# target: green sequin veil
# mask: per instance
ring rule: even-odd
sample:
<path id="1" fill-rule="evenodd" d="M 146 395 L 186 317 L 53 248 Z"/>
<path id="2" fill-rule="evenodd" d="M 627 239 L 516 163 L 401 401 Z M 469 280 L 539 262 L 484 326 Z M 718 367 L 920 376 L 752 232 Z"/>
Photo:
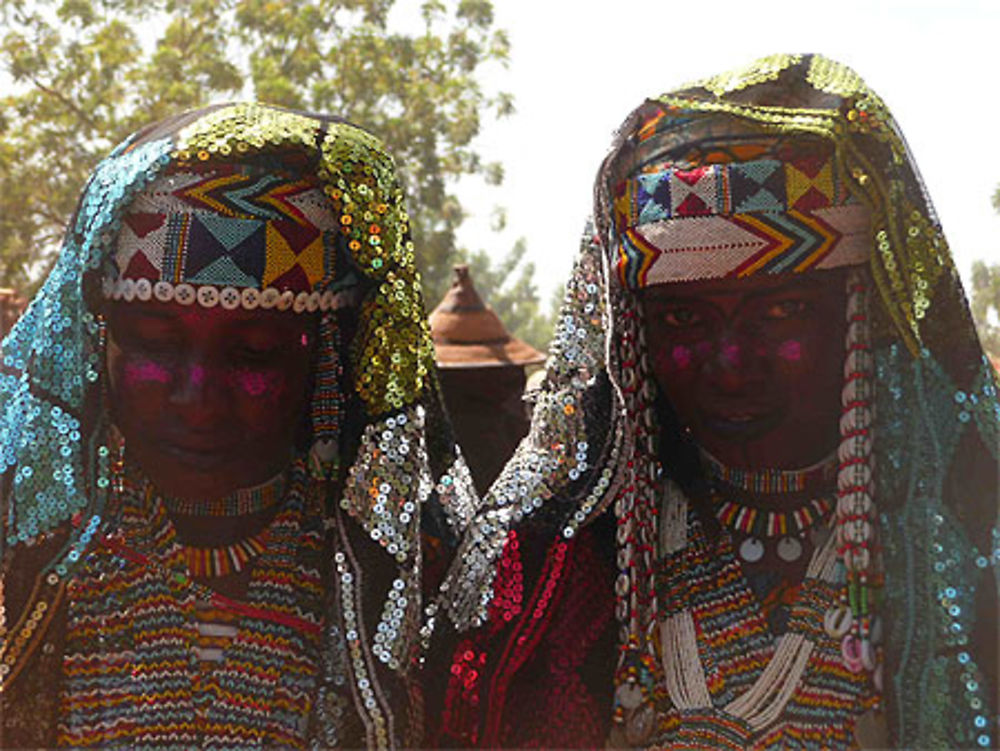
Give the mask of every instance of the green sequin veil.
<path id="1" fill-rule="evenodd" d="M 872 332 L 876 377 L 874 465 L 885 582 L 880 609 L 887 614 L 885 691 L 887 716 L 894 746 L 981 747 L 995 744 L 997 603 L 1000 569 L 998 454 L 1000 419 L 996 375 L 979 346 L 959 278 L 941 228 L 899 128 L 881 99 L 851 69 L 817 55 L 776 55 L 736 71 L 700 81 L 643 103 L 622 125 L 595 186 L 596 229 L 586 232 L 550 350 L 546 381 L 537 398 L 531 432 L 487 496 L 462 545 L 444 597 L 453 623 L 462 631 L 484 621 L 490 601 L 496 561 L 511 529 L 527 524 L 551 528 L 557 537 L 569 538 L 606 509 L 635 518 L 636 535 L 651 538 L 656 514 L 659 430 L 650 407 L 656 395 L 647 362 L 639 306 L 619 275 L 613 215 L 615 185 L 652 154 L 683 150 L 694 139 L 737 133 L 822 142 L 831 150 L 854 198 L 872 209 L 871 256 L 866 266 L 874 283 Z M 619 591 L 620 644 L 642 641 L 643 615 L 628 607 Z M 619 534 L 619 566 L 634 553 L 624 552 Z M 655 121 L 655 134 L 642 128 Z"/>
<path id="2" fill-rule="evenodd" d="M 363 294 L 354 310 L 354 335 L 346 354 L 344 396 L 354 437 L 341 446 L 343 492 L 328 502 L 330 515 L 346 511 L 367 537 L 384 583 L 368 585 L 377 612 L 393 635 L 365 648 L 390 670 L 403 674 L 412 667 L 421 627 L 421 510 L 432 502 L 444 528 L 459 532 L 475 501 L 475 494 L 444 417 L 434 371 L 434 358 L 402 192 L 392 160 L 376 137 L 342 120 L 255 104 L 234 104 L 193 111 L 148 127 L 128 138 L 94 169 L 72 218 L 55 265 L 25 313 L 2 344 L 0 380 L 0 431 L 3 521 L 0 542 L 5 577 L 17 552 L 29 549 L 60 547 L 44 566 L 24 615 L 62 585 L 95 536 L 113 528 L 116 520 L 107 517 L 111 455 L 102 323 L 99 318 L 101 277 L 130 200 L 166 170 L 184 165 L 243 164 L 297 171 L 322 187 L 341 223 L 337 246 L 343 246 Z M 21 622 L 15 620 L 0 644 L 4 680 L 11 674 L 18 654 L 29 652 L 32 644 L 16 643 Z"/>

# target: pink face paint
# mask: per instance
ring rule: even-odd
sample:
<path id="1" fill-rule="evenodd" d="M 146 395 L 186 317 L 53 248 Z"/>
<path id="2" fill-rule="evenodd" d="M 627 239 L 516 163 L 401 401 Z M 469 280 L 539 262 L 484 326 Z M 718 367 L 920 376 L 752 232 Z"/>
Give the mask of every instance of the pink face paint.
<path id="1" fill-rule="evenodd" d="M 796 362 L 801 361 L 802 352 L 801 343 L 796 340 L 786 340 L 779 345 L 777 349 L 778 356 L 787 361 Z"/>
<path id="2" fill-rule="evenodd" d="M 677 370 L 686 370 L 691 366 L 692 358 L 692 353 L 689 347 L 682 345 L 676 345 L 673 349 L 671 354 L 673 364 Z"/>
<path id="3" fill-rule="evenodd" d="M 285 381 L 282 375 L 276 373 L 242 369 L 234 372 L 230 378 L 231 384 L 243 391 L 245 395 L 256 398 L 277 399 L 284 391 Z"/>
<path id="4" fill-rule="evenodd" d="M 148 360 L 130 360 L 125 363 L 123 370 L 124 382 L 130 387 L 151 383 L 169 383 L 171 376 L 170 370 L 156 362 Z"/>

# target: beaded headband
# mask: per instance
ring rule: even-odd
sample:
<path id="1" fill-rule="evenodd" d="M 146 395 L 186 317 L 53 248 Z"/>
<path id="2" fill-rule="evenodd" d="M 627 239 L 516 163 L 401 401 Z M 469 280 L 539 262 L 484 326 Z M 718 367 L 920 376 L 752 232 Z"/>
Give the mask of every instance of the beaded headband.
<path id="1" fill-rule="evenodd" d="M 349 295 L 340 291 L 354 283 L 349 257 L 342 246 L 339 217 L 335 216 L 329 199 L 315 180 L 255 170 L 244 165 L 222 165 L 200 170 L 178 171 L 156 179 L 133 199 L 122 221 L 113 252 L 105 265 L 102 289 L 106 298 L 118 300 L 154 300 L 207 307 L 292 310 L 296 313 L 333 310 L 349 302 Z"/>
<path id="2" fill-rule="evenodd" d="M 619 184 L 614 200 L 614 219 L 617 241 L 617 270 L 624 286 L 634 290 L 657 284 L 689 280 L 803 272 L 864 263 L 871 253 L 870 211 L 848 193 L 834 157 L 811 155 L 792 160 L 764 159 L 726 164 L 711 164 L 688 169 L 669 168 L 637 174 Z"/>

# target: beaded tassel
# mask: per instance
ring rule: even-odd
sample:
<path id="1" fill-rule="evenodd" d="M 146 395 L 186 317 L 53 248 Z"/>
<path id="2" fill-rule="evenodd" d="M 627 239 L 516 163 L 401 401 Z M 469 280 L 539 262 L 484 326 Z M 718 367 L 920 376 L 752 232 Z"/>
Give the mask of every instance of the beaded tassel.
<path id="1" fill-rule="evenodd" d="M 659 496 L 656 491 L 659 469 L 655 448 L 655 421 L 652 410 L 653 384 L 646 359 L 642 325 L 636 312 L 629 310 L 623 313 L 624 330 L 620 339 L 623 379 L 621 386 L 629 426 L 634 426 L 633 460 L 628 463 L 628 477 L 614 503 L 618 520 L 618 540 L 625 553 L 619 560 L 620 572 L 616 585 L 617 613 L 621 626 L 622 644 L 635 645 L 652 654 L 653 644 L 647 637 L 656 622 L 656 603 L 654 565 Z"/>
<path id="2" fill-rule="evenodd" d="M 850 630 L 843 635 L 842 650 L 845 662 L 852 671 L 875 671 L 877 661 L 870 637 L 874 603 L 876 507 L 873 500 L 872 455 L 873 435 L 873 358 L 870 346 L 867 283 L 862 271 L 852 269 L 848 277 L 848 287 L 845 385 L 842 394 L 841 440 L 838 452 L 839 462 L 836 525 L 838 552 L 846 570 L 847 584 L 842 605 L 850 609 Z"/>
<path id="3" fill-rule="evenodd" d="M 340 384 L 342 366 L 339 355 L 340 341 L 339 329 L 333 314 L 328 312 L 322 315 L 319 326 L 319 337 L 314 389 L 312 397 L 311 414 L 314 441 L 310 453 L 310 471 L 318 479 L 330 479 L 339 467 L 339 452 L 338 437 L 340 433 L 342 405 L 343 399 Z"/>
<path id="4" fill-rule="evenodd" d="M 655 388 L 648 364 L 642 321 L 632 306 L 623 306 L 622 331 L 617 344 L 622 367 L 621 395 L 624 402 L 625 429 L 633 438 L 623 479 L 615 496 L 614 506 L 618 524 L 617 534 L 619 571 L 616 583 L 616 615 L 619 622 L 621 655 L 615 678 L 615 720 L 629 729 L 634 723 L 627 717 L 635 708 L 648 704 L 661 689 L 651 676 L 657 669 L 656 639 L 654 633 L 657 626 L 658 607 L 655 577 L 656 538 L 659 532 L 659 464 L 655 445 L 657 424 L 653 406 Z"/>

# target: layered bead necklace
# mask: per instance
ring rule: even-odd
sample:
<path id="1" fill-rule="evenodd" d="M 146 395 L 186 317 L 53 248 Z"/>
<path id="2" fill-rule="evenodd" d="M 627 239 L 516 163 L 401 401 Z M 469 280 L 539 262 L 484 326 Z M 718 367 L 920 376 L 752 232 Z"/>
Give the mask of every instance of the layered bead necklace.
<path id="1" fill-rule="evenodd" d="M 215 517 L 232 517 L 254 514 L 272 508 L 283 499 L 287 486 L 285 473 L 283 472 L 260 484 L 249 488 L 239 489 L 224 497 L 209 501 L 176 498 L 169 496 L 162 496 L 162 503 L 170 514 L 177 515 L 210 516 Z"/>
<path id="2" fill-rule="evenodd" d="M 164 496 L 161 501 L 171 517 L 182 516 L 239 517 L 262 513 L 274 508 L 282 499 L 286 488 L 285 474 L 281 473 L 262 484 L 250 488 L 240 489 L 220 499 L 206 502 Z M 181 545 L 187 567 L 192 576 L 199 578 L 213 578 L 227 576 L 242 572 L 253 559 L 267 548 L 270 527 L 266 527 L 256 534 L 223 546 L 205 547 L 188 544 Z"/>
<path id="3" fill-rule="evenodd" d="M 628 743 L 635 745 L 650 743 L 688 748 L 761 749 L 779 746 L 844 748 L 852 745 L 855 716 L 876 701 L 866 674 L 848 670 L 842 662 L 839 640 L 825 626 L 828 603 L 837 602 L 843 585 L 843 571 L 832 535 L 813 550 L 801 585 L 792 603 L 787 630 L 779 637 L 771 631 L 735 556 L 730 535 L 725 531 L 713 538 L 707 535 L 682 490 L 667 480 L 659 536 L 660 559 L 656 571 L 656 595 L 662 605 L 654 638 L 658 659 L 624 665 L 617 698 Z"/>
<path id="4" fill-rule="evenodd" d="M 761 561 L 769 547 L 773 547 L 778 558 L 787 563 L 794 563 L 802 557 L 804 550 L 802 538 L 828 516 L 834 506 L 834 493 L 809 497 L 797 502 L 794 508 L 766 509 L 747 501 L 736 500 L 731 497 L 734 491 L 744 495 L 804 493 L 819 486 L 827 485 L 836 477 L 837 462 L 836 453 L 803 470 L 754 469 L 730 468 L 707 452 L 702 451 L 703 464 L 716 487 L 710 499 L 719 523 L 741 539 L 737 549 L 741 560 L 752 564 Z"/>
<path id="5" fill-rule="evenodd" d="M 734 468 L 726 465 L 703 448 L 700 453 L 704 469 L 713 480 L 751 494 L 762 494 L 802 492 L 808 489 L 828 484 L 836 478 L 837 468 L 837 454 L 833 453 L 816 463 L 805 468 L 795 470 Z"/>

